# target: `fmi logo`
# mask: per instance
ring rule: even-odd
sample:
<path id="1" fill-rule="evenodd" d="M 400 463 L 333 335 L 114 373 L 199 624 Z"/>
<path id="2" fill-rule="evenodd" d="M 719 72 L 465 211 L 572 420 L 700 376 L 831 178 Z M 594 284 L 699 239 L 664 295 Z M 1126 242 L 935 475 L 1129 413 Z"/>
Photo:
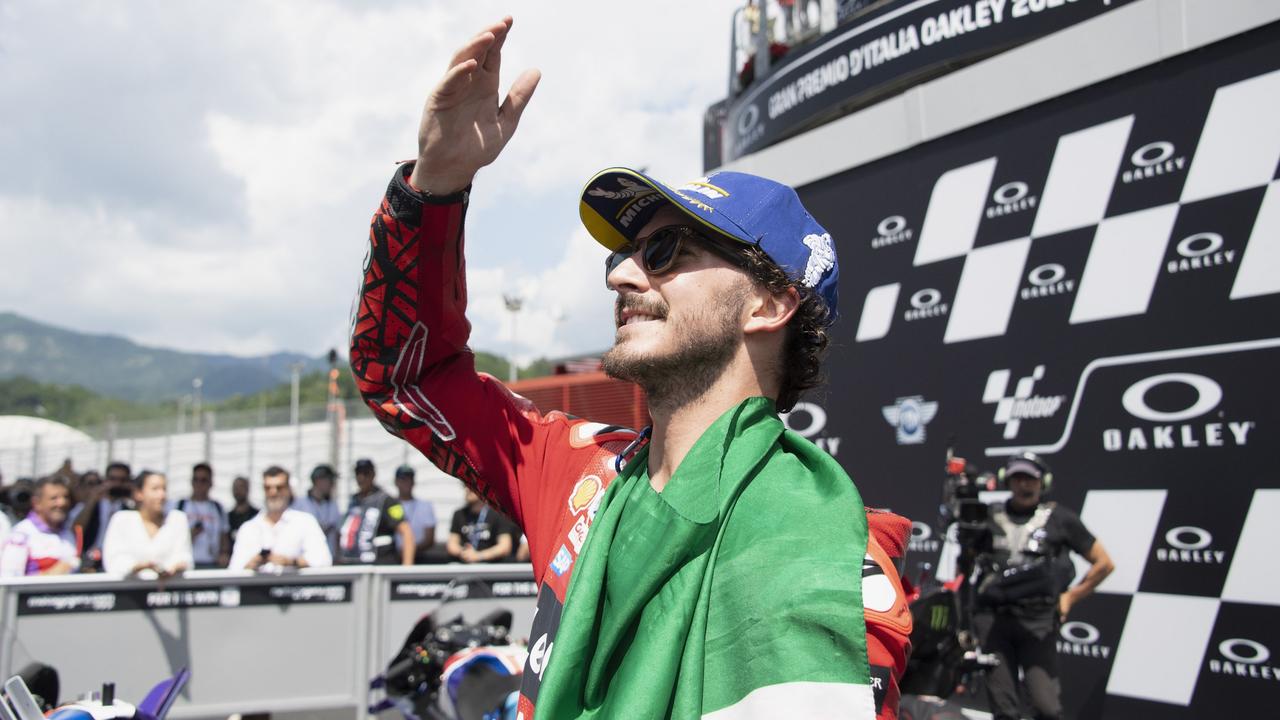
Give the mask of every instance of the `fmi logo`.
<path id="1" fill-rule="evenodd" d="M 1066 270 L 1063 265 L 1056 263 L 1046 263 L 1031 270 L 1026 278 L 1029 285 L 1020 289 L 1020 297 L 1024 300 L 1053 296 L 1073 292 L 1076 286 L 1076 281 L 1072 278 L 1066 278 Z"/>
<path id="2" fill-rule="evenodd" d="M 1186 237 L 1177 243 L 1176 248 L 1178 258 L 1169 260 L 1166 266 L 1167 273 L 1172 274 L 1196 270 L 1200 270 L 1233 263 L 1236 255 L 1236 250 L 1223 250 L 1224 240 L 1220 234 L 1211 232 L 1203 232 Z"/>
<path id="3" fill-rule="evenodd" d="M 827 423 L 827 414 L 822 407 L 816 404 L 807 402 L 798 402 L 791 412 L 779 415 L 787 428 L 799 434 L 830 454 L 836 457 L 841 439 L 837 437 L 816 437 L 824 430 Z"/>
<path id="4" fill-rule="evenodd" d="M 1106 451 L 1138 450 L 1238 446 L 1246 446 L 1250 432 L 1256 428 L 1256 421 L 1216 421 L 1194 424 L 1186 422 L 1203 416 L 1216 409 L 1222 401 L 1223 393 L 1221 386 L 1211 378 L 1193 373 L 1165 373 L 1140 380 L 1128 388 L 1122 396 L 1122 405 L 1130 415 L 1149 424 L 1127 428 L 1108 428 L 1103 431 L 1103 446 Z M 1147 395 L 1153 389 L 1166 384 L 1180 384 L 1191 387 L 1196 398 L 1184 408 L 1172 410 L 1157 410 L 1148 404 Z"/>
<path id="5" fill-rule="evenodd" d="M 1130 157 L 1131 168 L 1124 170 L 1121 176 L 1122 183 L 1128 184 L 1150 178 L 1184 170 L 1186 163 L 1185 156 L 1175 156 L 1176 149 L 1172 143 L 1165 141 L 1156 141 L 1145 145 L 1135 150 Z"/>
<path id="6" fill-rule="evenodd" d="M 1025 182 L 1014 181 L 1002 185 L 994 191 L 991 198 L 994 204 L 989 206 L 985 210 L 985 216 L 989 219 L 1004 216 L 1031 209 L 1036 207 L 1038 197 L 1029 194 L 1029 187 Z"/>
<path id="7" fill-rule="evenodd" d="M 878 235 L 871 240 L 871 248 L 877 249 L 911 240 L 915 232 L 909 227 L 905 218 L 900 215 L 893 215 L 883 219 L 877 226 Z"/>
<path id="8" fill-rule="evenodd" d="M 934 531 L 928 524 L 920 521 L 912 521 L 912 526 L 908 544 L 908 551 L 913 552 L 935 553 L 940 549 L 940 541 L 934 538 Z"/>
<path id="9" fill-rule="evenodd" d="M 1015 386 L 1013 395 L 1006 395 L 1012 371 L 1008 369 L 996 370 L 990 373 L 983 395 L 983 403 L 997 405 L 993 422 L 998 425 L 1004 425 L 1003 438 L 1007 440 L 1015 439 L 1019 431 L 1022 420 L 1051 418 L 1057 413 L 1065 400 L 1065 395 L 1045 396 L 1033 395 L 1034 385 L 1044 377 L 1045 365 L 1037 365 L 1031 375 L 1019 379 Z"/>
<path id="10" fill-rule="evenodd" d="M 1242 638 L 1230 638 L 1219 643 L 1218 648 L 1219 658 L 1211 658 L 1208 663 L 1210 672 L 1218 674 L 1272 680 L 1280 680 L 1280 668 L 1269 665 L 1270 652 L 1267 647 L 1253 640 Z"/>
<path id="11" fill-rule="evenodd" d="M 911 296 L 910 301 L 911 309 L 904 311 L 903 316 L 904 320 L 909 322 L 929 318 L 939 317 L 947 314 L 949 307 L 947 303 L 941 301 L 942 296 L 939 290 L 932 288 L 927 288 L 918 291 Z"/>
<path id="12" fill-rule="evenodd" d="M 1059 631 L 1060 638 L 1056 644 L 1058 654 L 1104 659 L 1109 658 L 1112 652 L 1112 646 L 1100 644 L 1101 634 L 1095 626 L 1081 621 L 1068 621 L 1062 625 Z"/>
<path id="13" fill-rule="evenodd" d="M 1181 526 L 1172 528 L 1165 533 L 1165 547 L 1156 547 L 1156 559 L 1161 562 L 1209 564 L 1223 564 L 1226 559 L 1226 551 L 1212 549 L 1213 537 L 1207 530 L 1193 526 Z"/>
<path id="14" fill-rule="evenodd" d="M 882 414 L 885 420 L 897 430 L 896 435 L 897 445 L 913 444 L 921 444 L 926 440 L 925 428 L 938 412 L 938 402 L 926 401 L 921 395 L 896 398 L 895 404 L 882 407 Z"/>

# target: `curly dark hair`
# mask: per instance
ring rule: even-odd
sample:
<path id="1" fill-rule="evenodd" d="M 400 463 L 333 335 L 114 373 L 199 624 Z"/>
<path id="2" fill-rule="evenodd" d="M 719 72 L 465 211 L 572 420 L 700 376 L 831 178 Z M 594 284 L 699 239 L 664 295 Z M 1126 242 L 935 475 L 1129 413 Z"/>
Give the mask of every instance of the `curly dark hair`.
<path id="1" fill-rule="evenodd" d="M 803 392 L 823 384 L 826 378 L 822 370 L 822 364 L 829 342 L 830 312 L 822 298 L 809 288 L 799 287 L 759 247 L 749 246 L 739 252 L 746 261 L 745 265 L 753 280 L 771 292 L 778 293 L 794 286 L 800 293 L 800 304 L 795 314 L 787 325 L 783 356 L 780 365 L 779 389 L 776 404 L 779 412 L 788 412 L 793 409 Z"/>

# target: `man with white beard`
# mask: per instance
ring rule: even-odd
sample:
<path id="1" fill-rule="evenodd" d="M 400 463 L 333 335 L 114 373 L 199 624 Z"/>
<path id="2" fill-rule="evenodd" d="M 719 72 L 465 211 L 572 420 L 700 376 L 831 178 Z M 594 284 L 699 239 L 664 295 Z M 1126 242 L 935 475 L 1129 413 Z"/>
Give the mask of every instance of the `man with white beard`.
<path id="1" fill-rule="evenodd" d="M 228 568 L 267 571 L 276 571 L 286 568 L 326 567 L 332 565 L 332 557 L 324 534 L 315 518 L 306 512 L 291 509 L 292 495 L 289 472 L 278 466 L 270 466 L 263 473 L 264 509 L 240 526 Z"/>

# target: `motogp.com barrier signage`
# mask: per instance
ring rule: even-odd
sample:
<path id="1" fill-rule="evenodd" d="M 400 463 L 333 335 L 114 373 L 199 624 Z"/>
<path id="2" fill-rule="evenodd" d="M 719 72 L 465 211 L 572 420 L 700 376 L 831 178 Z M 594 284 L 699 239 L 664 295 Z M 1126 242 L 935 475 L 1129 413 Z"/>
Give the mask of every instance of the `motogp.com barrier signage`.
<path id="1" fill-rule="evenodd" d="M 752 85 L 740 98 L 731 100 L 723 125 L 719 165 L 768 146 L 856 100 L 939 71 L 957 62 L 983 57 L 1058 30 L 1127 4 L 1130 0 L 918 0 L 888 4 L 856 19 L 850 27 L 838 29 L 815 45 L 795 48 L 760 82 Z"/>
<path id="2" fill-rule="evenodd" d="M 908 567 L 937 558 L 941 535 L 935 525 L 947 447 L 991 471 L 1018 448 L 1046 454 L 1055 471 L 1053 498 L 1077 511 L 1118 565 L 1097 594 L 1077 607 L 1056 638 L 1063 671 L 1064 701 L 1072 715 L 1093 718 L 1185 718 L 1270 713 L 1280 695 L 1280 522 L 1280 476 L 1276 473 L 1280 423 L 1280 26 L 1275 24 L 807 186 L 801 197 L 839 243 L 843 318 L 835 328 L 827 394 L 798 407 L 786 422 L 830 451 L 854 477 L 868 505 L 891 507 L 915 520 Z"/>

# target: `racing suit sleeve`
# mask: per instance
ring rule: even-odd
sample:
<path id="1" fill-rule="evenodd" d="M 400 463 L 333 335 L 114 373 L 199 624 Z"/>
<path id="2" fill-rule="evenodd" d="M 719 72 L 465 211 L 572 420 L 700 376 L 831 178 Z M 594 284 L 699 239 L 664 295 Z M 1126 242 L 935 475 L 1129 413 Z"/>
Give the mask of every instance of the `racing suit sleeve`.
<path id="1" fill-rule="evenodd" d="M 867 628 L 867 648 L 877 712 L 877 720 L 892 720 L 896 719 L 900 696 L 899 682 L 905 670 L 911 647 L 912 616 L 909 610 L 905 585 L 901 577 L 901 569 L 911 528 L 911 522 L 903 517 L 883 510 L 867 509 L 868 539 L 867 556 L 863 569 L 864 614 Z"/>
<path id="2" fill-rule="evenodd" d="M 438 198 L 417 191 L 406 181 L 413 164 L 407 163 L 398 168 L 372 221 L 361 286 L 354 310 L 350 358 L 357 387 L 384 427 L 422 451 L 438 468 L 458 478 L 519 525 L 529 537 L 536 576 L 540 581 L 553 549 L 550 534 L 557 519 L 564 479 L 575 479 L 585 456 L 599 452 L 603 439 L 583 431 L 584 422 L 555 411 L 543 416 L 529 401 L 514 394 L 493 377 L 476 373 L 469 340 L 463 228 L 469 190 Z"/>

